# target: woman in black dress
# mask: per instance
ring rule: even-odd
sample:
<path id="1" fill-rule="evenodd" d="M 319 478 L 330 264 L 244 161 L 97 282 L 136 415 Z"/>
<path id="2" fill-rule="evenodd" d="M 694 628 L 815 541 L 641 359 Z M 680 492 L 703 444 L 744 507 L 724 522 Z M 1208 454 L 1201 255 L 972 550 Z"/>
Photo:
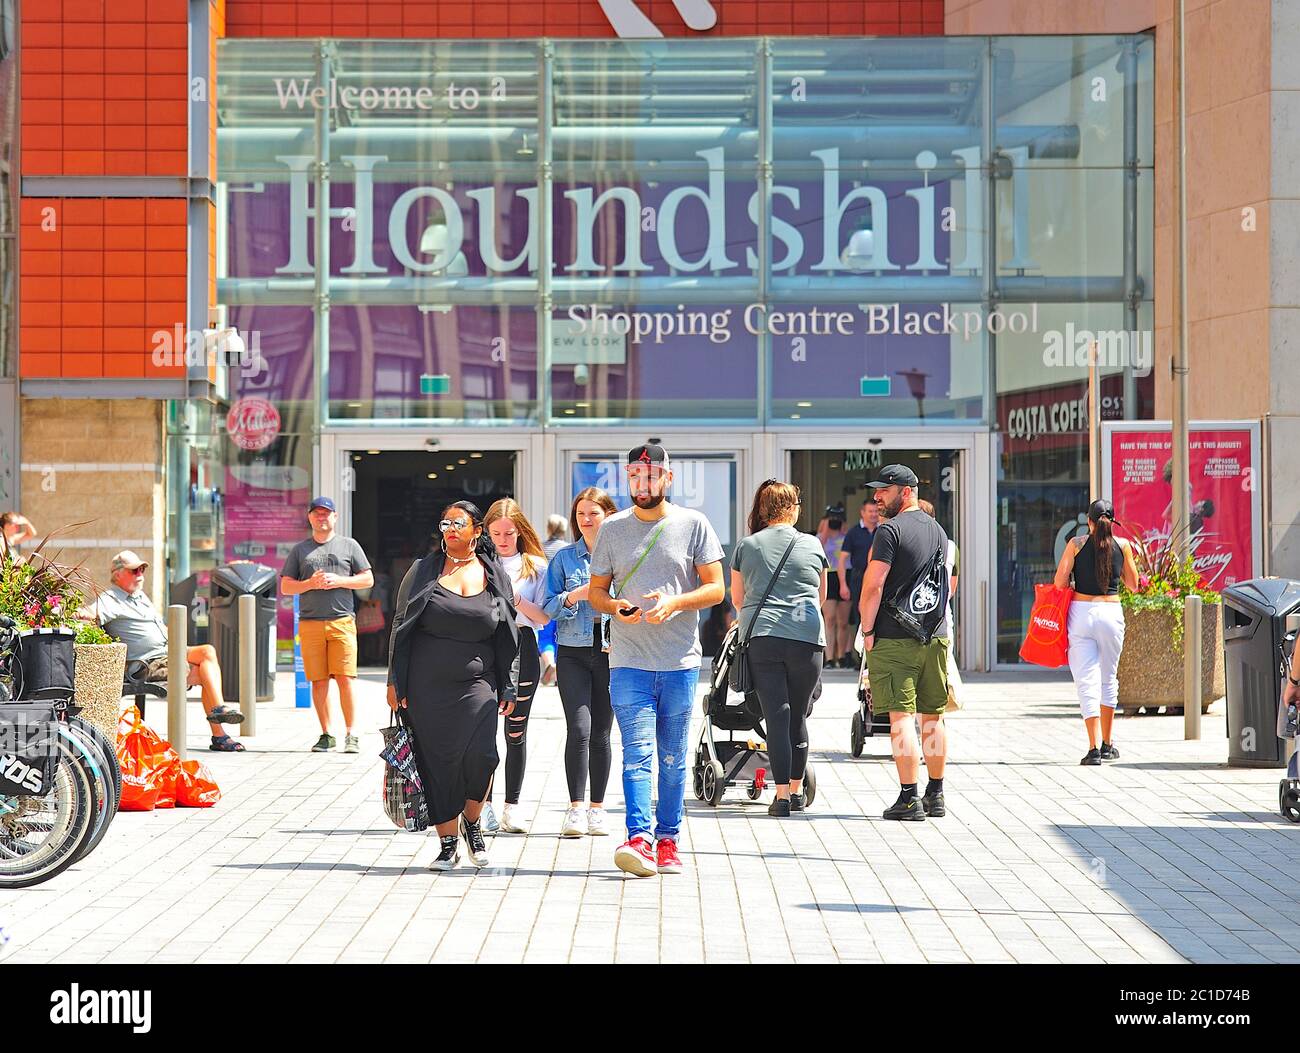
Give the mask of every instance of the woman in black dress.
<path id="1" fill-rule="evenodd" d="M 515 704 L 518 675 L 518 640 L 512 585 L 483 526 L 483 513 L 472 502 L 460 501 L 446 507 L 441 520 L 442 548 L 414 564 L 402 581 L 395 606 L 388 690 L 389 707 L 402 707 L 413 734 L 416 761 L 425 792 L 430 824 L 441 838 L 440 853 L 429 869 L 450 871 L 460 859 L 458 832 L 475 867 L 487 866 L 488 858 L 479 819 L 497 762 L 497 712 L 509 715 Z"/>

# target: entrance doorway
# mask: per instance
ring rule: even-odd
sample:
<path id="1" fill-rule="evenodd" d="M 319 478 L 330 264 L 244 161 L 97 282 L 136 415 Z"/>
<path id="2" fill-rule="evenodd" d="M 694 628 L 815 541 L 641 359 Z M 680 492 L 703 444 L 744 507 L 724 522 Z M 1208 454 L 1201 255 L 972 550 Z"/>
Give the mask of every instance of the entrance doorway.
<path id="1" fill-rule="evenodd" d="M 384 628 L 359 635 L 359 662 L 366 665 L 386 665 L 389 632 L 396 593 L 403 576 L 415 560 L 427 554 L 438 541 L 436 523 L 445 506 L 458 500 L 470 500 L 485 512 L 494 501 L 516 494 L 516 451 L 501 450 L 355 451 L 350 455 L 355 484 L 351 497 L 351 532 L 372 562 L 376 583 L 368 598 L 379 601 Z"/>

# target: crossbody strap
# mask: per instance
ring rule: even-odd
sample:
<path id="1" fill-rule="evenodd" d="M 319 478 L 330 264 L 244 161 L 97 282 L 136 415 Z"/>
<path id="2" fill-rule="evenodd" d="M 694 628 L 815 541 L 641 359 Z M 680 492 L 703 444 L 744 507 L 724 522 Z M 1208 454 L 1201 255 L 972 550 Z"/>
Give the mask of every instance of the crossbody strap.
<path id="1" fill-rule="evenodd" d="M 611 591 L 611 598 L 615 598 L 622 593 L 628 581 L 633 577 L 657 542 L 666 524 L 662 521 L 654 532 L 645 548 L 633 566 L 631 570 L 618 585 L 615 591 Z"/>
<path id="2" fill-rule="evenodd" d="M 752 636 L 759 616 L 796 543 L 801 535 L 797 532 L 791 540 L 770 579 L 766 589 L 755 610 L 743 642 L 743 646 L 747 647 Z"/>

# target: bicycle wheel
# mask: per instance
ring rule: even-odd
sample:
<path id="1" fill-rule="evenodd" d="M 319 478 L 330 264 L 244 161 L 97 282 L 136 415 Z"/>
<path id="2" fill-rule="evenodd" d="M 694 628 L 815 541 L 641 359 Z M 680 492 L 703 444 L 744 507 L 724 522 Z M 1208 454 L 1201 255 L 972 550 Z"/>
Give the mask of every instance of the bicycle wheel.
<path id="1" fill-rule="evenodd" d="M 70 717 L 68 724 L 88 736 L 98 747 L 105 760 L 105 764 L 113 784 L 113 806 L 115 811 L 120 807 L 122 781 L 120 765 L 118 761 L 114 744 L 99 727 L 79 717 Z"/>
<path id="2" fill-rule="evenodd" d="M 0 796 L 0 889 L 24 888 L 53 878 L 75 862 L 94 829 L 95 809 L 94 788 L 76 752 L 62 738 L 54 737 L 51 747 L 56 753 L 54 775 L 48 792 L 41 796 Z"/>
<path id="3" fill-rule="evenodd" d="M 118 801 L 114 781 L 100 745 L 79 728 L 61 724 L 60 732 L 78 753 L 78 760 L 90 780 L 95 797 L 93 826 L 91 835 L 78 853 L 78 859 L 88 855 L 102 840 L 117 810 Z"/>

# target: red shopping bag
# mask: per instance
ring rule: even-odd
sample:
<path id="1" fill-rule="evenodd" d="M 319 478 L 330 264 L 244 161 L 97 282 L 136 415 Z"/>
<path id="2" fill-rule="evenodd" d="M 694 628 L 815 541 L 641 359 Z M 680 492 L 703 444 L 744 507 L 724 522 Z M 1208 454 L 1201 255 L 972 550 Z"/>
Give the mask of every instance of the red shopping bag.
<path id="1" fill-rule="evenodd" d="M 221 793 L 210 770 L 198 760 L 187 760 L 180 763 L 179 773 L 176 786 L 176 804 L 181 807 L 209 807 L 220 801 Z"/>
<path id="2" fill-rule="evenodd" d="M 1027 635 L 1018 653 L 1024 661 L 1050 668 L 1056 668 L 1068 664 L 1068 635 L 1067 626 L 1070 604 L 1075 594 L 1072 588 L 1058 588 L 1053 584 L 1037 584 L 1035 588 L 1035 600 L 1029 617 Z"/>
<path id="3" fill-rule="evenodd" d="M 150 728 L 145 725 L 137 707 L 133 706 L 120 718 L 116 751 L 122 775 L 122 794 L 119 810 L 152 810 L 159 807 L 171 807 L 175 805 L 177 775 L 180 768 L 179 758 L 175 751 Z"/>

